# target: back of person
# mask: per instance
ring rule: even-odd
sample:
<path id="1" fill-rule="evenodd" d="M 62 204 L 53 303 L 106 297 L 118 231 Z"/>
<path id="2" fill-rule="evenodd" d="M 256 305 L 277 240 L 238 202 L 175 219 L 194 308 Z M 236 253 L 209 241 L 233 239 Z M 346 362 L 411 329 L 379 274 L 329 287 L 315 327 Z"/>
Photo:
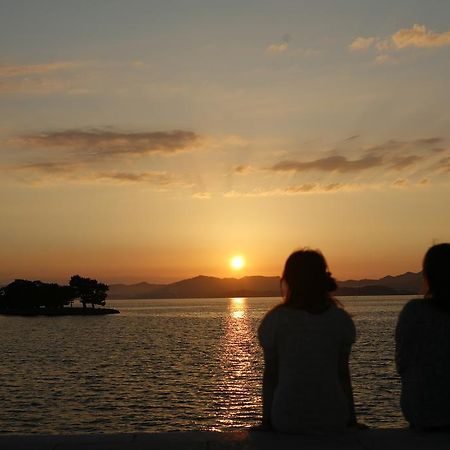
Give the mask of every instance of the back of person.
<path id="1" fill-rule="evenodd" d="M 411 300 L 405 307 L 400 315 L 396 331 L 396 358 L 397 368 L 402 380 L 401 407 L 406 420 L 414 427 L 437 427 L 450 425 L 450 313 L 439 309 L 426 299 Z"/>
<path id="2" fill-rule="evenodd" d="M 296 432 L 335 431 L 345 429 L 350 419 L 349 403 L 339 379 L 338 362 L 343 348 L 349 348 L 354 340 L 355 332 L 352 320 L 344 310 L 332 305 L 324 313 L 314 314 L 280 305 L 267 316 L 261 325 L 259 335 L 261 343 L 266 349 L 272 349 L 278 356 L 278 382 L 274 394 L 271 419 L 274 429 L 283 432 Z"/>
<path id="3" fill-rule="evenodd" d="M 415 299 L 407 303 L 400 314 L 396 330 L 396 358 L 397 370 L 402 380 L 401 407 L 405 417 L 412 427 L 434 429 L 432 428 L 450 427 L 450 292 L 449 288 L 450 278 L 450 244 L 440 244 L 430 248 L 424 259 L 424 275 L 428 288 L 428 292 L 424 299 Z"/>
<path id="4" fill-rule="evenodd" d="M 286 261 L 281 281 L 286 289 L 284 302 L 267 313 L 260 325 L 258 332 L 261 345 L 264 351 L 265 366 L 263 380 L 263 427 L 289 433 L 338 431 L 356 423 L 352 390 L 348 362 L 351 346 L 355 339 L 355 328 L 351 318 L 330 294 L 337 286 L 327 267 L 326 261 L 321 253 L 314 250 L 304 249 L 292 253 Z"/>

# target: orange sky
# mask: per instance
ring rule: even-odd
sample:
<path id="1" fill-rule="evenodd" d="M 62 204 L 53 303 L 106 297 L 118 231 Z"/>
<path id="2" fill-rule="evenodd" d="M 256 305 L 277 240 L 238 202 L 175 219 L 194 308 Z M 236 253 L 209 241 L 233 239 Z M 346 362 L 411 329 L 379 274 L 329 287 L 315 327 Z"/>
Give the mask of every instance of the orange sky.
<path id="1" fill-rule="evenodd" d="M 218 276 L 279 275 L 290 251 L 303 246 L 321 249 L 338 279 L 373 277 L 419 270 L 423 254 L 432 243 L 450 241 L 450 117 L 449 113 L 450 31 L 450 4 L 400 1 L 369 3 L 320 1 L 314 2 L 224 2 L 188 1 L 174 9 L 162 2 L 131 2 L 113 7 L 101 0 L 82 8 L 67 3 L 55 5 L 51 15 L 35 2 L 11 2 L 0 20 L 0 189 L 2 205 L 0 283 L 19 277 L 62 281 L 77 273 L 110 282 L 172 281 L 201 274 Z M 229 258 L 235 254 L 244 254 L 248 265 L 238 273 L 230 271 Z"/>

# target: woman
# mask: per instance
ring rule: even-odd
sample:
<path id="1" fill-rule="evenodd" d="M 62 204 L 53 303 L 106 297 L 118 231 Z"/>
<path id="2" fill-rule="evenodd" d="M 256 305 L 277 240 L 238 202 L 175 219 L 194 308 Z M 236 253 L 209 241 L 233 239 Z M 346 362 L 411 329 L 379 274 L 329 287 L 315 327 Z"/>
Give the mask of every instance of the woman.
<path id="1" fill-rule="evenodd" d="M 396 330 L 396 366 L 402 382 L 401 405 L 404 416 L 413 428 L 434 429 L 450 427 L 450 244 L 446 243 L 433 246 L 427 251 L 423 263 L 423 276 L 428 289 L 424 298 L 411 300 L 404 307 L 399 317 Z"/>
<path id="2" fill-rule="evenodd" d="M 283 303 L 271 310 L 264 318 L 258 330 L 259 339 L 264 352 L 265 367 L 263 379 L 263 427 L 289 433 L 338 431 L 356 423 L 353 397 L 348 362 L 352 343 L 355 339 L 355 328 L 351 318 L 330 294 L 337 289 L 336 282 L 328 271 L 326 261 L 320 252 L 306 249 L 293 252 L 286 261 L 281 281 L 286 290 Z"/>

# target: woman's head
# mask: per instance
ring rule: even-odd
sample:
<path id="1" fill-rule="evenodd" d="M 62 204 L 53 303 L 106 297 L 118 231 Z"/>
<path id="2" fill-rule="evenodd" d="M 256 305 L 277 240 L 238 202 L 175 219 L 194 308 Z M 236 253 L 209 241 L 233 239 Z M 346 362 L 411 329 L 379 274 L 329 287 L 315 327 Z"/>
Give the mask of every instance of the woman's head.
<path id="1" fill-rule="evenodd" d="M 318 310 L 322 310 L 328 306 L 332 300 L 330 293 L 337 289 L 336 282 L 328 270 L 327 264 L 325 259 L 319 251 L 307 249 L 304 249 L 293 252 L 287 259 L 281 279 L 286 288 L 285 303 L 296 307 L 302 309 L 313 311 Z"/>
<path id="2" fill-rule="evenodd" d="M 450 243 L 443 243 L 431 247 L 425 255 L 423 263 L 423 274 L 428 286 L 428 296 L 433 298 L 445 300 L 450 303 Z"/>

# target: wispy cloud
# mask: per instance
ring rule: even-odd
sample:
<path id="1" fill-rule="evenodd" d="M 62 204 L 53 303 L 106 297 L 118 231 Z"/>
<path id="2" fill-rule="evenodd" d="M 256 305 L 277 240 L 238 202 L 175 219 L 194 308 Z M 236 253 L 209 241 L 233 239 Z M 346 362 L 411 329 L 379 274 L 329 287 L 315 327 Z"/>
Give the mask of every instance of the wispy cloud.
<path id="1" fill-rule="evenodd" d="M 383 161 L 381 157 L 373 156 L 366 156 L 362 158 L 354 160 L 349 160 L 343 156 L 330 156 L 327 157 L 305 162 L 288 160 L 277 163 L 271 167 L 271 170 L 276 171 L 285 171 L 304 172 L 310 170 L 316 170 L 330 172 L 338 172 L 342 173 L 349 172 L 357 172 L 375 167 L 378 167 L 382 165 Z"/>
<path id="2" fill-rule="evenodd" d="M 80 66 L 83 63 L 77 62 L 67 62 L 62 61 L 58 62 L 54 62 L 41 64 L 25 65 L 14 65 L 0 64 L 0 77 L 3 78 L 19 77 L 40 74 L 45 74 L 53 72 L 66 70 L 75 68 Z"/>
<path id="3" fill-rule="evenodd" d="M 411 166 L 420 161 L 424 158 L 423 157 L 416 155 L 409 155 L 407 156 L 399 156 L 392 158 L 390 167 L 391 168 L 399 171 L 404 169 L 407 167 Z"/>
<path id="4" fill-rule="evenodd" d="M 12 94 L 16 93 L 33 94 L 46 94 L 54 92 L 60 92 L 70 94 L 86 93 L 88 91 L 79 78 L 73 75 L 74 70 L 86 64 L 82 62 L 71 61 L 58 61 L 49 63 L 25 65 L 0 65 L 0 94 Z"/>
<path id="5" fill-rule="evenodd" d="M 302 183 L 304 184 L 291 185 L 283 188 L 263 189 L 264 188 L 248 190 L 234 190 L 224 193 L 223 196 L 227 198 L 240 197 L 264 197 L 287 196 L 291 196 L 309 194 L 318 194 L 331 193 L 341 191 L 356 191 L 362 188 L 356 184 L 334 183 L 325 184 L 317 183 Z"/>
<path id="6" fill-rule="evenodd" d="M 39 185 L 53 185 L 62 183 L 83 184 L 95 184 L 99 182 L 105 182 L 111 184 L 139 184 L 161 188 L 180 187 L 190 187 L 191 185 L 183 182 L 174 175 L 164 171 L 151 171 L 127 172 L 114 170 L 104 171 L 99 171 L 80 164 L 74 164 L 62 162 L 39 162 L 35 163 L 4 167 L 0 167 L 0 171 L 6 175 L 15 178 L 24 184 Z"/>
<path id="7" fill-rule="evenodd" d="M 408 184 L 409 183 L 407 179 L 401 178 L 403 179 L 398 179 L 393 182 L 392 185 L 395 187 L 406 187 Z"/>
<path id="8" fill-rule="evenodd" d="M 93 176 L 93 179 L 110 181 L 121 184 L 128 183 L 141 183 L 159 186 L 165 186 L 174 185 L 177 181 L 174 176 L 165 172 L 152 171 L 140 172 L 125 172 L 114 171 L 110 172 L 104 172 L 98 173 Z"/>
<path id="9" fill-rule="evenodd" d="M 202 141 L 201 136 L 192 131 L 177 130 L 171 131 L 132 132 L 122 131 L 115 131 L 100 129 L 70 129 L 59 131 L 49 131 L 22 135 L 13 140 L 14 143 L 28 149 L 54 149 L 74 153 L 86 157 L 96 158 L 123 155 L 139 155 L 158 152 L 163 153 L 174 153 L 178 151 L 192 149 Z"/>
<path id="10" fill-rule="evenodd" d="M 236 178 L 235 190 L 228 194 L 236 196 L 266 196 L 359 191 L 370 189 L 388 189 L 401 187 L 411 189 L 425 186 L 431 178 L 437 182 L 443 182 L 446 173 L 450 172 L 448 140 L 438 136 L 406 140 L 390 139 L 379 144 L 363 145 L 364 137 L 353 137 L 340 141 L 335 146 L 321 153 L 320 157 L 312 158 L 301 157 L 280 159 L 271 164 L 259 165 L 243 165 L 234 167 L 234 173 L 240 176 Z M 313 153 L 305 149 L 298 151 L 302 154 Z"/>
<path id="11" fill-rule="evenodd" d="M 10 170 L 17 172 L 28 173 L 36 173 L 54 175 L 58 175 L 71 173 L 81 167 L 80 165 L 75 163 L 59 162 L 37 162 L 33 163 L 18 165 L 10 167 Z"/>
<path id="12" fill-rule="evenodd" d="M 337 148 L 332 148 L 326 152 L 327 156 L 309 160 L 299 159 L 284 159 L 264 168 L 250 165 L 239 165 L 234 168 L 234 173 L 241 175 L 250 175 L 257 172 L 296 172 L 301 173 L 311 171 L 316 171 L 342 174 L 357 173 L 374 169 L 389 169 L 400 171 L 408 168 L 425 164 L 430 160 L 450 150 L 446 145 L 448 141 L 441 137 L 431 137 L 408 140 L 390 139 L 377 145 L 363 146 L 354 142 L 361 137 L 356 134 L 342 141 Z"/>

